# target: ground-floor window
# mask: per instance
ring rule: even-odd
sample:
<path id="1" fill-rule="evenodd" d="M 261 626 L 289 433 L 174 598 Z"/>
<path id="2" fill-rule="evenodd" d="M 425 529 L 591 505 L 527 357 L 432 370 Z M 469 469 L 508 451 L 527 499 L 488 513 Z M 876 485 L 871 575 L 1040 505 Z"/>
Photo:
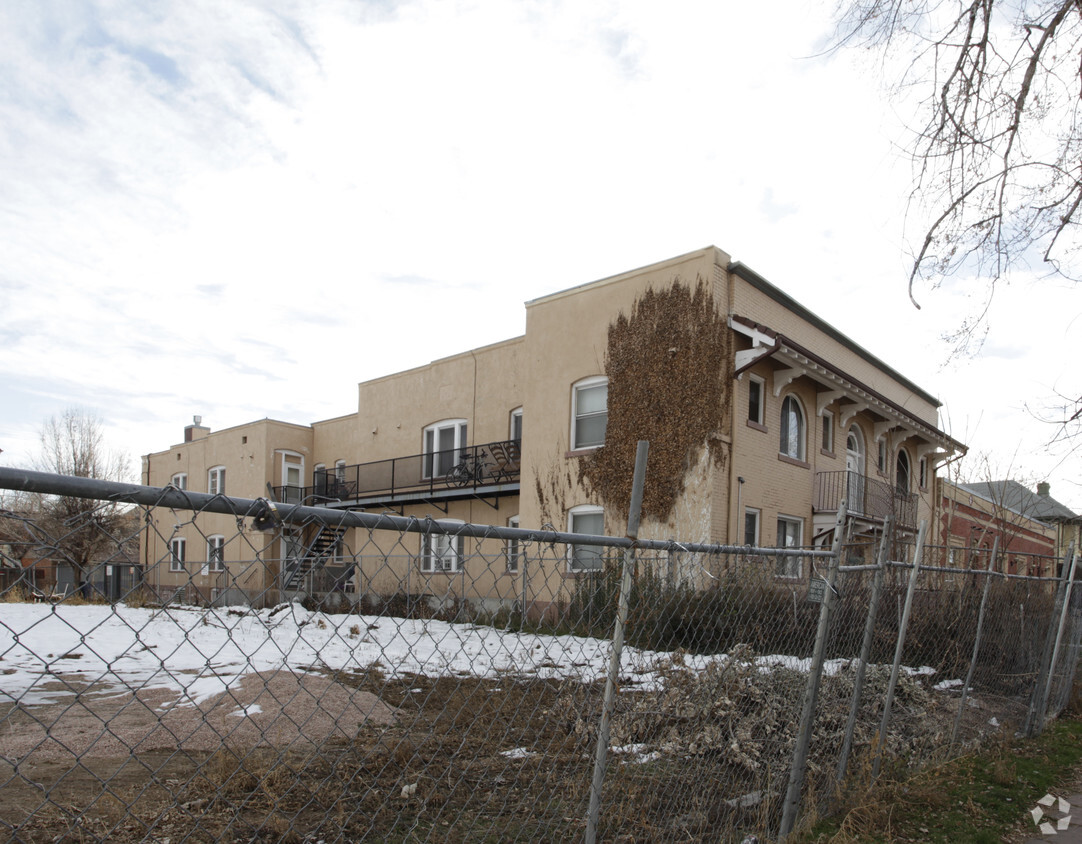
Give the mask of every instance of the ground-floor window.
<path id="1" fill-rule="evenodd" d="M 583 505 L 572 509 L 569 514 L 569 532 L 574 533 L 604 536 L 604 513 L 601 507 Z M 603 568 L 604 546 L 588 544 L 574 544 L 569 547 L 569 567 L 572 572 L 593 571 Z"/>
<path id="2" fill-rule="evenodd" d="M 777 536 L 776 547 L 781 548 L 800 547 L 802 543 L 803 520 L 779 515 L 777 522 Z M 777 558 L 777 565 L 776 572 L 779 577 L 798 578 L 802 576 L 802 558 L 794 554 L 779 554 Z"/>

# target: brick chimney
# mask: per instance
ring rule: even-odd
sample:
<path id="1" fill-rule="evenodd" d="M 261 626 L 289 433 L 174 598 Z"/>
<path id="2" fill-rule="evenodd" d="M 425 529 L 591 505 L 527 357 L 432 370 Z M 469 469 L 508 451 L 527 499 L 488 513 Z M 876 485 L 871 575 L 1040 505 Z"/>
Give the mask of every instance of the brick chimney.
<path id="1" fill-rule="evenodd" d="M 1047 482 L 1041 482 L 1037 484 L 1037 492 L 1038 496 L 1045 497 L 1049 497 L 1050 491 L 1050 484 Z"/>
<path id="2" fill-rule="evenodd" d="M 193 417 L 193 424 L 185 427 L 184 432 L 184 442 L 191 442 L 205 438 L 209 435 L 210 431 L 209 427 L 202 426 L 202 417 L 198 415 Z"/>

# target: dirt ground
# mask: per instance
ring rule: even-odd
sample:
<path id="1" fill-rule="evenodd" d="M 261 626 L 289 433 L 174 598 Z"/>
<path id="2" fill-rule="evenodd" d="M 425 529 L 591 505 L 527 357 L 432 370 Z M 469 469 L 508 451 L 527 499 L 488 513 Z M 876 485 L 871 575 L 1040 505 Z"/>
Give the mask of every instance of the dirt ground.
<path id="1" fill-rule="evenodd" d="M 282 672 L 246 674 L 235 687 L 195 705 L 171 691 L 159 688 L 121 694 L 91 685 L 73 688 L 69 681 L 55 680 L 55 688 L 77 692 L 63 698 L 63 702 L 37 706 L 10 706 L 0 716 L 0 825 L 21 829 L 18 837 L 30 840 L 53 840 L 61 816 L 79 816 L 87 807 L 107 816 L 116 814 L 129 793 L 146 802 L 166 805 L 196 780 L 196 773 L 216 754 L 224 754 L 242 768 L 262 748 L 274 748 L 274 755 L 304 754 L 331 741 L 352 741 L 364 725 L 391 725 L 396 712 L 370 692 L 346 686 L 322 675 Z M 134 834 L 145 832 L 144 824 L 134 823 L 129 831 Z M 86 834 L 92 838 L 101 836 L 87 827 Z M 94 826 L 85 815 L 80 822 Z"/>

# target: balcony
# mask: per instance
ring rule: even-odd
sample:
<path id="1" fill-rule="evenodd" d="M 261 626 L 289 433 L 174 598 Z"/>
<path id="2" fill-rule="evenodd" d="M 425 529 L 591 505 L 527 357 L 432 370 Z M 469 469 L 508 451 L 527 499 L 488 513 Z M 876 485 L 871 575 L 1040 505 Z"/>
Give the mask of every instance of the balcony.
<path id="1" fill-rule="evenodd" d="M 305 487 L 281 486 L 272 488 L 278 501 L 294 504 L 331 505 L 348 502 L 352 506 L 390 506 L 425 501 L 430 502 L 475 496 L 486 499 L 519 492 L 521 448 L 521 440 L 504 440 L 476 446 L 412 455 L 384 460 L 317 470 L 314 474 L 314 485 Z"/>
<path id="2" fill-rule="evenodd" d="M 814 512 L 836 512 L 842 498 L 847 499 L 849 515 L 880 522 L 884 521 L 887 515 L 893 514 L 896 525 L 901 528 L 915 528 L 917 519 L 917 494 L 902 492 L 889 484 L 868 478 L 855 472 L 837 471 L 817 473 L 815 483 Z"/>

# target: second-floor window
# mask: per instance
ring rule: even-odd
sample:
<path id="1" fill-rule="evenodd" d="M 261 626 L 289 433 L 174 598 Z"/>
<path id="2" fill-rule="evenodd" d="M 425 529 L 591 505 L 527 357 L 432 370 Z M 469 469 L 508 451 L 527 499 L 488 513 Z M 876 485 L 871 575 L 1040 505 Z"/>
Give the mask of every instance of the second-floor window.
<path id="1" fill-rule="evenodd" d="M 607 423 L 608 379 L 602 376 L 585 379 L 575 384 L 572 391 L 572 419 L 571 446 L 572 450 L 595 448 L 604 445 Z"/>
<path id="2" fill-rule="evenodd" d="M 225 478 L 226 470 L 224 466 L 218 466 L 208 470 L 208 479 L 207 490 L 209 494 L 214 495 L 225 494 Z"/>
<path id="3" fill-rule="evenodd" d="M 803 411 L 795 396 L 789 395 L 784 399 L 781 410 L 780 443 L 780 453 L 790 458 L 803 461 L 805 456 L 805 425 Z"/>
<path id="4" fill-rule="evenodd" d="M 422 477 L 427 479 L 446 476 L 461 459 L 461 452 L 466 447 L 467 423 L 463 418 L 438 422 L 424 429 L 423 440 L 424 446 L 423 450 Z"/>
<path id="5" fill-rule="evenodd" d="M 186 539 L 182 537 L 175 537 L 170 542 L 170 571 L 178 572 L 185 570 L 186 554 Z"/>
<path id="6" fill-rule="evenodd" d="M 896 487 L 898 492 L 907 494 L 910 490 L 910 465 L 907 453 L 903 450 L 899 450 L 896 460 Z"/>
<path id="7" fill-rule="evenodd" d="M 748 386 L 748 421 L 758 425 L 762 425 L 764 421 L 763 407 L 764 385 L 764 381 L 757 376 L 749 375 Z"/>
<path id="8" fill-rule="evenodd" d="M 510 422 L 509 439 L 519 442 L 522 438 L 523 412 L 521 407 L 511 411 L 510 418 Z"/>
<path id="9" fill-rule="evenodd" d="M 187 473 L 177 473 L 172 476 L 171 485 L 177 489 L 183 490 L 187 490 L 187 480 L 188 478 Z"/>

